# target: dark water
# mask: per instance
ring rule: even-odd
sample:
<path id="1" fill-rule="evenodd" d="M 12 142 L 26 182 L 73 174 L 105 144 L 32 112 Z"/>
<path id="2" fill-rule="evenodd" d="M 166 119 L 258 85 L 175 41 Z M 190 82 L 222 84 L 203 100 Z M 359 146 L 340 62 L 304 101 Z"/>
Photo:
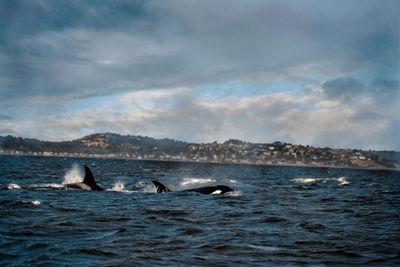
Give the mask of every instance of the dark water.
<path id="1" fill-rule="evenodd" d="M 109 160 L 0 156 L 0 265 L 21 266 L 43 265 L 60 266 L 82 265 L 87 266 L 125 266 L 130 265 L 153 266 L 188 266 L 192 265 L 209 266 L 264 266 L 278 265 L 347 266 L 351 265 L 396 266 L 400 265 L 400 172 L 284 167 L 146 162 L 122 160 Z M 191 192 L 155 193 L 150 179 L 156 179 L 175 190 L 211 184 L 225 184 L 235 189 L 235 193 L 231 195 L 203 195 Z M 108 191 L 98 192 L 60 188 L 65 180 L 79 179 L 78 168 L 73 163 L 89 165 L 98 181 Z"/>

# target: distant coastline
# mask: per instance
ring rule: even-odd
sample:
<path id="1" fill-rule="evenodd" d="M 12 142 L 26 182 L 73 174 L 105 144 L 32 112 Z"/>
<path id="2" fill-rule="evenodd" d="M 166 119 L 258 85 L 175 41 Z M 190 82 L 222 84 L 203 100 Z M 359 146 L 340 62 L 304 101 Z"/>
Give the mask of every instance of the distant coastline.
<path id="1" fill-rule="evenodd" d="M 264 163 L 244 162 L 227 162 L 205 161 L 181 160 L 171 160 L 149 159 L 142 159 L 123 157 L 110 157 L 106 155 L 84 155 L 80 156 L 70 155 L 34 155 L 31 153 L 24 153 L 16 154 L 0 152 L 0 155 L 18 156 L 39 157 L 51 157 L 66 158 L 70 158 L 97 159 L 105 159 L 128 160 L 144 161 L 165 162 L 176 162 L 189 163 L 212 164 L 225 164 L 242 165 L 265 166 L 272 166 L 293 167 L 316 168 L 328 168 L 347 169 L 364 170 L 387 171 L 400 171 L 400 168 L 378 167 L 370 167 L 348 166 L 329 165 L 321 164 L 314 164 L 316 165 L 308 164 L 297 163 L 281 162 L 268 164 Z"/>
<path id="2" fill-rule="evenodd" d="M 123 159 L 158 161 L 211 163 L 286 166 L 336 168 L 378 170 L 400 170 L 400 153 L 392 151 L 367 151 L 347 149 L 319 148 L 280 142 L 266 143 L 251 143 L 232 139 L 222 143 L 217 142 L 204 144 L 190 143 L 168 139 L 157 139 L 139 136 L 124 136 L 112 133 L 97 133 L 72 141 L 52 142 L 9 136 L 4 137 L 0 136 L 0 154 L 10 155 L 90 158 Z"/>

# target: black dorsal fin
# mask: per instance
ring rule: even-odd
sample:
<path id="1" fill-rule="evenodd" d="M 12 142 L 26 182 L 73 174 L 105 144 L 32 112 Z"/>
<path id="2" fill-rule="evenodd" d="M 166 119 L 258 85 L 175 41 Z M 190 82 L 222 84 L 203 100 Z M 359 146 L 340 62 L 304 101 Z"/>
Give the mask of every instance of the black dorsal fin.
<path id="1" fill-rule="evenodd" d="M 157 193 L 172 192 L 171 190 L 166 187 L 166 186 L 155 180 L 152 180 L 153 184 L 156 186 L 157 192 Z"/>
<path id="2" fill-rule="evenodd" d="M 103 188 L 99 187 L 95 181 L 94 177 L 90 169 L 85 165 L 84 164 L 85 171 L 85 175 L 83 183 L 91 187 L 92 191 L 93 190 L 101 191 L 104 190 Z"/>

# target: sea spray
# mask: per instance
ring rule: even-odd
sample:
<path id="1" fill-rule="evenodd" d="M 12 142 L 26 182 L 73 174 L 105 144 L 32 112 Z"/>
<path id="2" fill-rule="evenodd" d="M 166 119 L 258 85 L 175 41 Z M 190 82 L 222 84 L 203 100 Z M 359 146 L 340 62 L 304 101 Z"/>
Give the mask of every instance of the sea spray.
<path id="1" fill-rule="evenodd" d="M 211 183 L 216 182 L 216 180 L 208 178 L 184 178 L 182 182 L 179 184 L 182 186 L 184 186 L 196 184 L 200 184 Z"/>
<path id="2" fill-rule="evenodd" d="M 115 183 L 112 189 L 112 191 L 123 191 L 125 190 L 125 186 L 123 182 L 119 181 Z"/>
<path id="3" fill-rule="evenodd" d="M 125 193 L 134 193 L 138 191 L 130 190 L 129 190 L 125 188 L 125 184 L 123 182 L 119 181 L 117 181 L 113 186 L 111 189 L 106 189 L 106 191 L 120 192 Z"/>
<path id="4" fill-rule="evenodd" d="M 68 170 L 64 176 L 64 179 L 63 184 L 71 183 L 82 182 L 84 177 L 82 170 L 78 164 L 77 163 L 73 163 L 71 169 Z"/>
<path id="5" fill-rule="evenodd" d="M 151 193 L 156 193 L 156 187 L 150 182 L 151 183 L 144 181 L 137 181 L 133 186 L 134 192 Z"/>

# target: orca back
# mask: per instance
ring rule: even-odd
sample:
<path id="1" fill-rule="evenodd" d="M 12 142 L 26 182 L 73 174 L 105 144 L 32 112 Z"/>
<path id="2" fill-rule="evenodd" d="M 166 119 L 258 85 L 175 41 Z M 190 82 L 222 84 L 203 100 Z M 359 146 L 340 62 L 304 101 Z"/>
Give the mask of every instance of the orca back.
<path id="1" fill-rule="evenodd" d="M 232 192 L 235 191 L 231 188 L 227 186 L 223 185 L 218 185 L 216 186 L 209 186 L 197 188 L 189 189 L 184 190 L 184 191 L 201 193 L 202 194 L 224 194 L 228 192 Z"/>
<path id="2" fill-rule="evenodd" d="M 105 190 L 96 184 L 98 183 L 96 183 L 93 175 L 90 169 L 85 165 L 84 164 L 85 171 L 85 175 L 83 183 L 87 185 L 93 190 L 100 191 Z"/>
<path id="3" fill-rule="evenodd" d="M 197 188 L 183 190 L 183 191 L 190 192 L 195 192 L 203 194 L 224 194 L 228 192 L 232 192 L 235 191 L 231 188 L 227 186 L 223 185 L 218 185 L 216 186 L 209 186 Z M 155 180 L 151 180 L 156 187 L 157 191 L 157 193 L 172 192 L 171 190 L 161 183 Z"/>

